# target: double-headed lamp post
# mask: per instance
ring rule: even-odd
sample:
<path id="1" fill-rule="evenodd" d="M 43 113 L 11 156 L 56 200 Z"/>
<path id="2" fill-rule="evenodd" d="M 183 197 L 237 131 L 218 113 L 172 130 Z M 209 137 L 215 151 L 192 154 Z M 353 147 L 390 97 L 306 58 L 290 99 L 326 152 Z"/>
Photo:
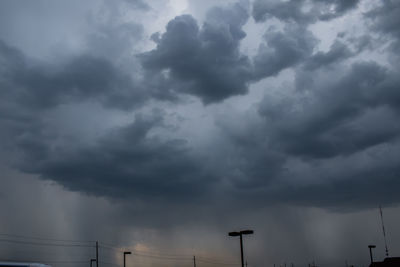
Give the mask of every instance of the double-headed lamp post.
<path id="1" fill-rule="evenodd" d="M 373 262 L 373 260 L 372 249 L 375 248 L 377 247 L 374 245 L 369 245 L 368 247 L 369 249 L 370 255 L 371 265 Z"/>
<path id="2" fill-rule="evenodd" d="M 128 255 L 133 254 L 129 251 L 125 251 L 124 253 L 123 251 L 123 266 L 126 267 L 126 255 Z"/>
<path id="3" fill-rule="evenodd" d="M 239 236 L 240 238 L 241 257 L 241 266 L 244 267 L 243 250 L 243 244 L 242 235 L 254 234 L 253 233 L 255 232 L 252 230 L 242 230 L 244 231 L 236 232 L 229 232 L 228 236 Z"/>

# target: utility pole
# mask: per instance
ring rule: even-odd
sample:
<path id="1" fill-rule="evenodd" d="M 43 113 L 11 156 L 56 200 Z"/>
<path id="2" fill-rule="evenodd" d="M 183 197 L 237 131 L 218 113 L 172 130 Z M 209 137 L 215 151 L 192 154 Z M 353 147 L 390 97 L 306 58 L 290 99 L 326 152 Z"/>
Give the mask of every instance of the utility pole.
<path id="1" fill-rule="evenodd" d="M 240 242 L 241 256 L 241 266 L 244 267 L 243 254 L 243 247 L 242 234 L 240 234 Z"/>
<path id="2" fill-rule="evenodd" d="M 389 257 L 389 253 L 387 244 L 386 235 L 385 227 L 384 225 L 383 214 L 381 206 L 379 206 L 380 212 L 380 214 L 382 226 L 383 233 L 385 245 L 385 251 L 386 257 Z"/>
<path id="3" fill-rule="evenodd" d="M 247 267 L 248 266 L 247 259 L 245 265 Z"/>
<path id="4" fill-rule="evenodd" d="M 96 241 L 96 267 L 99 267 L 98 252 L 98 241 Z"/>
<path id="5" fill-rule="evenodd" d="M 196 267 L 196 259 L 194 255 L 193 257 L 193 261 L 194 267 Z"/>

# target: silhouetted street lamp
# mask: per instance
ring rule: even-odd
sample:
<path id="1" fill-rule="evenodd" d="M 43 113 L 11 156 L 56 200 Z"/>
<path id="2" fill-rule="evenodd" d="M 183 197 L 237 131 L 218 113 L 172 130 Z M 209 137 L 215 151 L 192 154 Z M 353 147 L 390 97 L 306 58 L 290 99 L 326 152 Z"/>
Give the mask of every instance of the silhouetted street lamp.
<path id="1" fill-rule="evenodd" d="M 368 247 L 369 249 L 370 255 L 371 265 L 373 263 L 372 248 L 376 248 L 376 246 L 374 245 L 369 245 Z"/>
<path id="2" fill-rule="evenodd" d="M 241 266 L 244 267 L 243 250 L 243 246 L 242 235 L 254 234 L 253 233 L 255 232 L 252 230 L 242 230 L 244 231 L 236 232 L 229 232 L 228 236 L 240 236 L 240 240 L 241 256 Z"/>
<path id="3" fill-rule="evenodd" d="M 126 255 L 129 255 L 133 253 L 130 252 L 123 252 L 124 260 L 123 258 L 124 264 L 123 266 L 126 267 Z"/>
<path id="4" fill-rule="evenodd" d="M 96 262 L 96 259 L 90 259 L 90 267 L 92 267 L 92 262 Z"/>

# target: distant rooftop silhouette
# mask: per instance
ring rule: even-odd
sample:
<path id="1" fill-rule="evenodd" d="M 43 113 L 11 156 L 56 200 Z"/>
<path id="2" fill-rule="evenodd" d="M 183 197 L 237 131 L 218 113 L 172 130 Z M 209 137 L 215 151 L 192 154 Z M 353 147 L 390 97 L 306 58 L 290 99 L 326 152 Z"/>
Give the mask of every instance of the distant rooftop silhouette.
<path id="1" fill-rule="evenodd" d="M 400 257 L 388 257 L 383 260 L 385 261 L 379 262 L 374 262 L 370 264 L 370 267 L 399 267 L 400 265 Z"/>

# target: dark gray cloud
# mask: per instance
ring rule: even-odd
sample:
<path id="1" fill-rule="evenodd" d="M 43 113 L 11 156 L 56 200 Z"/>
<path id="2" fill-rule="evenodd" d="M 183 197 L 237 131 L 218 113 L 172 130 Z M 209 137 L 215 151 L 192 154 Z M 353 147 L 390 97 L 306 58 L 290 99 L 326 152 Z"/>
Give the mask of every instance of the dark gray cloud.
<path id="1" fill-rule="evenodd" d="M 345 60 L 351 57 L 353 53 L 352 52 L 345 44 L 337 40 L 331 45 L 329 52 L 318 52 L 313 55 L 307 60 L 305 61 L 304 66 L 307 70 L 314 70 L 319 68 L 321 67 L 328 66 L 331 64 L 339 62 L 337 61 Z M 358 45 L 360 46 L 358 47 L 362 46 L 364 45 Z"/>
<path id="2" fill-rule="evenodd" d="M 365 17 L 369 20 L 370 24 L 371 22 L 370 26 L 373 30 L 383 34 L 387 36 L 394 37 L 395 40 L 390 39 L 386 41 L 392 42 L 391 48 L 398 53 L 398 49 L 400 37 L 400 31 L 398 26 L 400 22 L 399 15 L 400 17 L 400 4 L 396 1 L 387 0 L 389 1 L 382 1 L 379 6 L 370 11 L 365 13 Z"/>
<path id="3" fill-rule="evenodd" d="M 348 174 L 338 173 L 339 180 L 331 175 L 326 178 L 319 177 L 323 171 L 333 171 L 328 167 L 315 167 L 313 161 L 342 168 L 344 163 L 336 163 L 337 157 L 349 157 L 381 145 L 396 143 L 400 130 L 394 123 L 398 115 L 399 99 L 395 87 L 398 83 L 394 73 L 374 63 L 362 62 L 353 65 L 339 80 L 323 86 L 317 80 L 314 87 L 298 90 L 299 94 L 311 92 L 313 96 L 307 100 L 297 96 L 280 103 L 269 102 L 268 97 L 261 103 L 260 110 L 264 122 L 249 122 L 245 131 L 232 128 L 229 123 L 222 120 L 219 124 L 228 138 L 226 143 L 215 144 L 214 148 L 219 147 L 211 157 L 216 169 L 210 167 L 208 161 L 198 155 L 181 139 L 166 139 L 153 134 L 153 130 L 166 127 L 160 114 L 148 117 L 137 115 L 133 124 L 115 130 L 91 144 L 83 145 L 48 129 L 50 125 L 41 120 L 32 121 L 20 119 L 12 139 L 19 157 L 17 167 L 24 172 L 40 175 L 44 179 L 53 180 L 70 190 L 122 200 L 133 199 L 156 203 L 167 200 L 169 204 L 183 200 L 187 203 L 207 203 L 223 194 L 234 203 L 236 197 L 245 197 L 251 203 L 262 206 L 278 202 L 283 202 L 330 207 L 349 207 L 348 202 L 335 202 L 334 192 L 345 197 L 348 191 L 339 191 L 348 183 L 355 186 L 363 178 L 372 186 L 360 187 L 358 193 L 353 195 L 357 200 L 352 207 L 364 207 L 372 205 L 369 195 L 374 189 L 372 185 L 378 181 L 376 174 L 385 170 L 392 183 L 398 172 L 396 160 L 387 165 L 383 162 L 372 164 L 369 170 L 370 178 L 365 178 L 365 171 L 358 169 L 348 169 Z M 306 185 L 287 182 L 289 175 L 297 175 L 300 180 L 312 175 L 319 182 Z M 309 172 L 299 171 L 289 163 L 293 157 L 303 161 Z M 390 204 L 397 201 L 391 191 L 386 191 L 382 188 L 385 198 L 384 203 Z M 226 178 L 229 182 L 230 187 L 219 187 Z M 371 124 L 378 126 L 373 130 L 369 128 Z M 308 197 L 313 192 L 313 198 Z M 243 117 L 243 121 L 250 120 Z"/>
<path id="4" fill-rule="evenodd" d="M 51 141 L 41 132 L 37 133 L 33 132 L 16 137 L 17 141 L 17 149 L 23 151 L 23 156 L 19 162 L 20 167 L 24 172 L 38 174 L 44 179 L 50 179 L 57 182 L 70 190 L 84 192 L 92 195 L 109 197 L 119 199 L 167 199 L 171 201 L 175 199 L 181 201 L 185 198 L 194 198 L 198 195 L 205 194 L 208 187 L 212 185 L 213 176 L 205 173 L 197 158 L 193 154 L 182 139 L 161 140 L 156 136 L 150 136 L 149 131 L 156 127 L 163 127 L 161 113 L 148 117 L 136 114 L 135 121 L 130 125 L 113 131 L 99 140 L 94 145 L 86 146 L 60 145 L 56 147 L 50 146 Z"/>
<path id="5" fill-rule="evenodd" d="M 270 123 L 278 123 L 273 128 L 277 130 L 275 144 L 293 154 L 315 157 L 331 157 L 343 153 L 351 153 L 375 145 L 380 142 L 390 141 L 390 139 L 396 137 L 398 133 L 397 127 L 387 129 L 385 126 L 378 132 L 369 129 L 369 125 L 353 120 L 362 115 L 367 109 L 390 104 L 396 110 L 400 105 L 395 99 L 399 98 L 393 91 L 395 86 L 390 79 L 395 79 L 396 74 L 390 73 L 384 68 L 372 62 L 355 63 L 346 74 L 334 82 L 325 85 L 318 82 L 308 84 L 309 87 L 299 89 L 307 91 L 313 95 L 302 99 L 298 96 L 292 99 L 286 99 L 279 104 L 271 105 L 267 101 L 261 107 L 261 114 L 267 118 Z M 312 73 L 309 79 L 314 78 Z"/>
<path id="6" fill-rule="evenodd" d="M 254 79 L 258 80 L 262 78 L 277 75 L 281 70 L 292 67 L 310 57 L 313 51 L 316 41 L 312 33 L 304 28 L 293 25 L 287 25 L 283 31 L 275 31 L 273 28 L 267 31 L 264 36 L 265 43 L 262 43 L 259 48 L 257 54 L 254 58 Z"/>
<path id="7" fill-rule="evenodd" d="M 306 25 L 312 23 L 314 23 L 319 20 L 330 20 L 341 16 L 350 10 L 355 8 L 360 0 L 352 0 L 348 1 L 342 0 L 313 0 L 309 1 L 301 0 L 299 1 L 295 0 L 285 1 L 275 0 L 271 1 L 267 0 L 256 0 L 253 6 L 253 17 L 258 23 L 272 18 L 276 18 L 285 22 L 295 22 L 302 25 Z"/>
<path id="8" fill-rule="evenodd" d="M 11 47 L 0 41 L 0 57 L 3 66 L 0 70 L 2 88 L 2 100 L 6 102 L 3 106 L 8 106 L 7 102 L 11 101 L 28 109 L 48 109 L 66 103 L 93 100 L 101 102 L 106 106 L 125 109 L 134 107 L 144 102 L 147 98 L 147 92 L 143 91 L 143 87 L 138 85 L 134 79 L 109 61 L 105 59 L 89 55 L 83 55 L 74 57 L 58 64 L 48 63 L 42 63 L 27 57 L 17 49 Z"/>
<path id="9" fill-rule="evenodd" d="M 125 69 L 116 67 L 120 53 L 100 57 L 104 51 L 128 50 L 130 44 L 144 33 L 139 24 L 125 24 L 97 29 L 88 39 L 94 50 L 86 55 L 76 56 L 57 64 L 40 63 L 25 56 L 22 52 L 3 43 L 0 50 L 2 87 L 14 90 L 3 90 L 2 125 L 7 127 L 9 134 L 2 134 L 11 139 L 19 161 L 18 167 L 25 172 L 39 175 L 43 178 L 56 181 L 70 190 L 84 192 L 92 195 L 123 199 L 128 197 L 148 199 L 158 195 L 161 199 L 213 199 L 218 197 L 212 187 L 235 196 L 255 191 L 270 192 L 271 196 L 290 190 L 290 184 L 281 183 L 293 169 L 291 160 L 304 160 L 306 167 L 312 169 L 312 161 L 328 161 L 340 157 L 348 157 L 379 145 L 396 142 L 400 128 L 391 125 L 398 114 L 399 96 L 396 89 L 399 82 L 394 72 L 373 62 L 360 62 L 352 65 L 346 73 L 340 70 L 344 61 L 355 54 L 343 42 L 336 40 L 328 52 L 314 52 L 317 41 L 316 37 L 302 25 L 287 23 L 281 31 L 271 28 L 267 31 L 256 55 L 251 59 L 240 52 L 240 43 L 246 35 L 243 28 L 249 17 L 247 8 L 240 3 L 223 8 L 214 8 L 209 11 L 201 29 L 191 15 L 183 15 L 175 18 L 168 23 L 165 34 L 152 36 L 157 45 L 156 49 L 137 55 L 144 70 L 142 79 L 138 73 L 128 75 Z M 209 143 L 219 150 L 207 160 L 186 143 L 186 138 L 166 138 L 149 134 L 155 129 L 164 127 L 163 118 L 144 118 L 137 115 L 133 124 L 114 130 L 114 134 L 106 134 L 89 144 L 83 144 L 52 128 L 48 120 L 38 118 L 44 112 L 65 105 L 88 101 L 99 102 L 105 107 L 125 110 L 142 105 L 150 99 L 174 101 L 183 93 L 197 96 L 205 103 L 215 103 L 231 96 L 246 93 L 248 83 L 279 74 L 283 69 L 296 67 L 296 89 L 293 95 L 282 100 L 267 97 L 261 102 L 259 112 L 262 119 L 246 126 L 249 130 L 236 132 L 237 128 L 222 120 L 216 123 L 227 142 L 214 144 L 211 137 Z M 333 2 L 335 10 L 347 11 L 357 3 Z M 326 75 L 324 67 L 337 74 L 335 79 Z M 261 204 L 275 202 L 270 198 L 262 198 Z M 379 123 L 381 127 L 371 130 L 368 125 Z M 114 46 L 113 41 L 128 43 Z M 318 168 L 314 167 L 313 175 L 318 176 Z M 218 187 L 227 181 L 229 187 Z M 252 118 L 241 118 L 251 122 Z M 7 149 L 14 150 L 11 144 Z"/>
<path id="10" fill-rule="evenodd" d="M 397 73 L 371 62 L 360 62 L 352 65 L 350 69 L 343 71 L 341 75 L 335 69 L 336 77 L 334 81 L 319 76 L 321 72 L 312 72 L 308 77 L 311 81 L 292 94 L 278 101 L 266 96 L 260 107 L 260 113 L 265 119 L 265 129 L 260 131 L 265 132 L 270 150 L 283 151 L 287 160 L 283 165 L 286 171 L 278 173 L 279 180 L 274 187 L 267 188 L 264 195 L 260 192 L 260 199 L 272 197 L 291 203 L 296 203 L 341 209 L 358 209 L 382 203 L 391 205 L 399 201 L 394 189 L 387 187 L 388 183 L 398 188 L 397 178 L 400 174 L 398 164 L 400 128 L 397 123 L 400 103 L 396 90 L 398 82 Z M 298 183 L 289 177 L 294 177 L 303 181 Z M 307 75 L 302 71 L 300 75 Z"/>
<path id="11" fill-rule="evenodd" d="M 228 116 L 220 119 L 218 124 L 223 130 L 230 150 L 225 150 L 223 142 L 219 148 L 230 156 L 217 156 L 221 159 L 219 165 L 224 167 L 223 173 L 230 177 L 232 187 L 227 189 L 230 195 L 235 195 L 249 205 L 261 206 L 278 202 L 321 207 L 337 210 L 357 210 L 375 206 L 377 202 L 392 206 L 399 201 L 396 190 L 386 186 L 390 184 L 398 188 L 397 178 L 400 174 L 398 164 L 400 129 L 397 122 L 399 114 L 398 94 L 394 91 L 398 83 L 397 73 L 373 62 L 357 62 L 347 69 L 340 63 L 334 63 L 330 71 L 336 74 L 333 81 L 330 75 L 322 75 L 323 70 L 310 72 L 308 77 L 311 81 L 305 88 L 295 88 L 293 92 L 278 99 L 273 95 L 267 95 L 260 105 L 259 110 L 262 121 L 258 120 L 256 116 L 249 114 L 234 118 L 243 122 L 239 125 Z"/>
<path id="12" fill-rule="evenodd" d="M 154 35 L 154 39 L 157 43 L 157 48 L 140 56 L 143 66 L 150 72 L 158 73 L 162 71 L 167 71 L 170 78 L 180 83 L 175 86 L 174 91 L 178 93 L 185 93 L 195 95 L 201 98 L 204 103 L 218 102 L 232 95 L 243 94 L 247 92 L 247 82 L 250 76 L 251 66 L 248 57 L 241 54 L 239 50 L 240 42 L 246 35 L 242 28 L 248 18 L 248 12 L 245 7 L 238 3 L 228 8 L 213 8 L 208 13 L 204 24 L 201 29 L 194 18 L 189 15 L 184 15 L 177 17 L 169 22 L 165 32 L 162 36 Z"/>

